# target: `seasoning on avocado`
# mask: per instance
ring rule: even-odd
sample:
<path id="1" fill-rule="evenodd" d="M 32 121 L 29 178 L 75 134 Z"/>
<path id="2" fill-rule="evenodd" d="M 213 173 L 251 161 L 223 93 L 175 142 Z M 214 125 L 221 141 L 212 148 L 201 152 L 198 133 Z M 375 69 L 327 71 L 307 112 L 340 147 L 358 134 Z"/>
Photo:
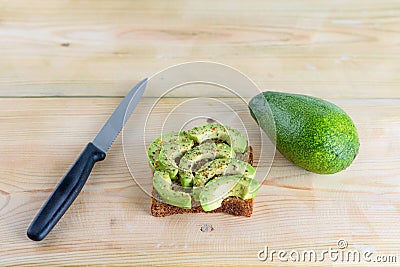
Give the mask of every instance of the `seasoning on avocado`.
<path id="1" fill-rule="evenodd" d="M 214 123 L 196 127 L 188 131 L 166 133 L 156 138 L 150 145 L 148 149 L 149 164 L 154 169 L 153 187 L 161 198 L 168 204 L 184 208 L 190 209 L 192 205 L 192 195 L 194 201 L 199 201 L 205 211 L 216 209 L 221 205 L 223 199 L 230 196 L 236 196 L 245 200 L 254 197 L 260 184 L 254 180 L 255 170 L 250 164 L 241 160 L 248 150 L 248 141 L 241 132 L 230 127 Z M 182 190 L 176 188 L 182 186 Z M 226 194 L 223 192 L 227 189 Z"/>
<path id="2" fill-rule="evenodd" d="M 213 141 L 208 143 L 203 143 L 195 147 L 187 152 L 181 159 L 179 164 L 180 172 L 179 170 L 180 177 L 180 181 L 182 186 L 187 187 L 192 186 L 194 177 L 193 173 L 197 171 L 203 164 L 211 160 L 219 158 L 233 158 L 237 155 L 232 148 L 228 145 L 224 143 L 220 143 L 216 144 Z"/>
<path id="3" fill-rule="evenodd" d="M 203 190 L 199 192 L 199 198 L 202 208 L 206 211 L 213 210 L 221 206 L 223 199 L 229 196 L 235 196 L 239 197 L 244 200 L 254 198 L 257 193 L 259 187 L 259 183 L 254 179 L 249 179 L 244 177 L 240 175 L 234 175 L 230 176 L 224 176 L 213 180 L 206 184 Z"/>
<path id="4" fill-rule="evenodd" d="M 201 143 L 206 140 L 211 139 L 217 139 L 221 140 L 225 142 L 233 148 L 235 152 L 239 152 L 242 153 L 246 150 L 247 146 L 247 140 L 245 136 L 239 131 L 228 126 L 223 125 L 219 124 L 206 124 L 201 126 L 195 127 L 188 131 L 188 137 L 196 141 L 197 143 Z"/>
<path id="5" fill-rule="evenodd" d="M 214 177 L 222 175 L 240 175 L 251 178 L 254 178 L 255 174 L 255 169 L 251 165 L 246 162 L 235 159 L 225 158 L 220 159 L 216 159 L 204 165 L 196 174 L 194 178 L 194 185 L 199 186 L 205 185 L 208 181 Z"/>

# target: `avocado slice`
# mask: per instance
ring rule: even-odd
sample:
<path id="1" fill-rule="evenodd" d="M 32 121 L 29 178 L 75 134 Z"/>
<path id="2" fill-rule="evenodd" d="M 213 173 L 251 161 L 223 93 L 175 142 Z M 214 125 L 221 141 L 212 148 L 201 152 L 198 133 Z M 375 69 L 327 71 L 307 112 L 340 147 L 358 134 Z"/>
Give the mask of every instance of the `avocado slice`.
<path id="1" fill-rule="evenodd" d="M 235 158 L 236 154 L 232 148 L 228 145 L 221 143 L 216 144 L 213 142 L 209 143 L 204 143 L 188 151 L 181 159 L 179 165 L 179 171 L 180 181 L 182 186 L 187 187 L 191 186 L 194 178 L 193 172 L 197 169 L 199 169 L 201 163 L 205 163 L 210 160 L 217 158 Z"/>
<path id="2" fill-rule="evenodd" d="M 234 150 L 236 152 L 244 153 L 247 147 L 247 140 L 245 136 L 239 131 L 230 127 L 219 124 L 206 124 L 201 126 L 195 127 L 188 131 L 187 133 L 189 137 L 198 143 L 202 143 L 204 141 L 210 139 L 218 139 L 222 141 L 227 142 Z"/>
<path id="3" fill-rule="evenodd" d="M 352 163 L 359 151 L 360 144 L 356 127 L 350 117 L 339 107 L 327 101 L 314 97 L 303 95 L 267 91 L 256 96 L 250 101 L 249 106 L 250 112 L 252 116 L 260 126 L 276 144 L 277 149 L 289 160 L 295 164 L 309 171 L 321 174 L 331 174 L 336 173 L 345 169 Z M 276 139 L 275 134 L 274 123 L 276 130 Z"/>
<path id="4" fill-rule="evenodd" d="M 175 206 L 187 209 L 191 209 L 191 197 L 189 193 L 178 191 L 172 189 L 172 181 L 167 172 L 155 171 L 153 178 L 153 186 L 165 203 Z"/>
<path id="5" fill-rule="evenodd" d="M 202 186 L 193 186 L 192 191 L 192 196 L 194 201 L 199 201 L 201 191 L 203 190 L 205 186 L 204 185 Z"/>
<path id="6" fill-rule="evenodd" d="M 254 178 L 256 172 L 254 168 L 250 164 L 246 162 L 231 158 L 223 158 L 219 159 L 216 159 L 206 164 L 198 170 L 194 178 L 194 185 L 198 187 L 199 186 L 205 185 L 208 181 L 216 176 L 225 175 L 242 175 L 249 178 Z"/>
<path id="7" fill-rule="evenodd" d="M 175 206 L 190 209 L 192 205 L 192 198 L 200 203 L 205 211 L 214 209 L 221 205 L 224 198 L 231 195 L 246 199 L 254 197 L 258 189 L 258 182 L 252 179 L 255 175 L 255 169 L 247 162 L 236 159 L 237 155 L 242 154 L 248 149 L 247 139 L 237 130 L 217 124 L 209 124 L 194 128 L 189 132 L 175 132 L 163 134 L 156 138 L 150 145 L 147 151 L 150 165 L 154 171 L 153 180 L 153 186 L 155 190 L 165 203 Z M 176 184 L 172 180 L 177 178 L 178 171 L 181 185 L 185 187 L 193 187 L 191 194 L 185 189 L 181 191 L 176 189 Z M 222 198 L 217 198 L 222 194 Z"/>
<path id="8" fill-rule="evenodd" d="M 200 193 L 199 196 L 200 203 L 204 211 L 209 211 L 214 210 L 220 207 L 224 199 L 230 196 L 235 196 L 245 200 L 253 198 L 257 193 L 259 187 L 259 183 L 254 179 L 253 179 L 239 175 L 235 175 L 231 176 L 225 176 L 219 177 L 207 183 Z"/>
<path id="9" fill-rule="evenodd" d="M 150 167 L 155 171 L 155 170 L 159 169 L 159 161 L 158 161 L 160 150 L 161 152 L 161 145 L 160 141 L 161 137 L 160 136 L 153 140 L 153 141 L 149 146 L 147 153 Z"/>
<path id="10" fill-rule="evenodd" d="M 154 150 L 150 151 L 150 147 L 152 150 L 153 148 L 158 149 L 158 160 L 154 161 L 153 165 L 157 165 L 156 170 L 160 170 L 165 171 L 169 174 L 171 179 L 175 179 L 178 172 L 178 166 L 176 160 L 180 158 L 187 151 L 194 146 L 194 141 L 188 138 L 185 132 L 173 132 L 161 135 L 158 140 L 153 141 L 152 144 L 156 141 L 156 145 L 150 146 L 148 152 L 149 153 L 153 154 Z"/>
<path id="11" fill-rule="evenodd" d="M 159 155 L 159 157 L 158 162 L 160 167 L 159 168 L 159 169 L 168 173 L 171 179 L 176 179 L 176 177 L 178 173 L 178 167 L 174 159 L 174 156 L 172 155 L 168 155 L 168 151 L 166 154 L 162 148 L 159 154 Z M 174 152 L 175 156 L 177 153 L 175 154 Z"/>
<path id="12" fill-rule="evenodd" d="M 247 177 L 246 177 L 242 175 L 238 175 L 242 177 L 241 183 L 250 187 L 251 190 L 248 191 L 247 195 L 241 198 L 244 199 L 250 199 L 255 197 L 257 193 L 259 186 L 259 182 L 258 184 L 257 180 Z M 198 201 L 200 200 L 200 194 L 205 187 L 210 183 L 215 180 L 219 179 L 221 177 L 217 177 L 213 180 L 212 180 L 205 185 L 201 186 L 193 186 L 192 193 L 193 200 Z"/>

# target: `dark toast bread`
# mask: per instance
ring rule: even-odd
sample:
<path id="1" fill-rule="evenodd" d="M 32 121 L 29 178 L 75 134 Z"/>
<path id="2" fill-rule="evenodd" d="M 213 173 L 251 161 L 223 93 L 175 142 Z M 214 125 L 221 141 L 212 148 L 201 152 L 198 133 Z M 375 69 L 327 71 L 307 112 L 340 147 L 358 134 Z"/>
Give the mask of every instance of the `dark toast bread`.
<path id="1" fill-rule="evenodd" d="M 217 213 L 221 212 L 237 216 L 244 216 L 249 217 L 252 215 L 253 207 L 253 199 L 245 200 L 240 199 L 236 197 L 231 197 L 227 198 L 222 202 L 222 206 L 214 210 L 207 212 L 203 210 L 201 206 L 192 207 L 191 209 L 186 209 L 182 208 L 159 202 L 153 196 L 152 200 L 151 211 L 151 215 L 158 217 L 163 217 L 172 215 L 176 214 L 193 213 L 199 213 L 203 212 L 210 213 Z"/>
<path id="2" fill-rule="evenodd" d="M 242 216 L 251 217 L 253 210 L 253 199 L 243 200 L 237 197 L 229 197 L 223 200 L 221 207 L 214 210 L 208 212 L 204 211 L 200 205 L 193 207 L 190 209 L 186 209 L 160 202 L 156 199 L 157 193 L 153 188 L 153 194 L 151 206 L 151 215 L 157 217 L 163 217 L 172 215 L 176 214 L 193 213 L 226 213 L 232 215 L 238 216 Z M 253 165 L 253 150 L 251 146 L 250 147 L 249 156 L 248 160 L 249 164 Z"/>

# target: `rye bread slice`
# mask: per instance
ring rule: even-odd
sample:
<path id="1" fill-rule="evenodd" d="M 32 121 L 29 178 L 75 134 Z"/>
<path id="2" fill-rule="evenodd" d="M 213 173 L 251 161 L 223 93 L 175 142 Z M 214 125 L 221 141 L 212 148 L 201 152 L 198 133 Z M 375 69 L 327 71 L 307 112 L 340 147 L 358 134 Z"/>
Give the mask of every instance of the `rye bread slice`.
<path id="1" fill-rule="evenodd" d="M 223 200 L 221 207 L 211 211 L 204 211 L 200 205 L 192 207 L 191 209 L 186 209 L 163 203 L 157 200 L 157 193 L 153 187 L 152 196 L 153 194 L 151 205 L 151 215 L 157 217 L 164 217 L 176 214 L 193 213 L 225 213 L 236 216 L 240 216 L 251 217 L 253 210 L 253 199 L 243 200 L 237 197 L 229 197 Z M 253 166 L 253 150 L 250 145 L 249 152 L 248 163 Z"/>

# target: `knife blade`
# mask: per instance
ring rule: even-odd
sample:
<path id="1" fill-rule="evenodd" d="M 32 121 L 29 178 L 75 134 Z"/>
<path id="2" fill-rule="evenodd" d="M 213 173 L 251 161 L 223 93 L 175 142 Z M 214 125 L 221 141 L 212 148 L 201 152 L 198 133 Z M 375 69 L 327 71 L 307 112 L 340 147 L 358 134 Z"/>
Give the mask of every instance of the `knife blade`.
<path id="1" fill-rule="evenodd" d="M 43 240 L 58 222 L 76 198 L 87 180 L 93 167 L 96 162 L 104 160 L 107 152 L 122 129 L 140 100 L 147 84 L 147 78 L 140 82 L 127 94 L 114 111 L 92 142 L 89 142 L 86 147 L 75 162 L 70 169 L 56 187 L 33 220 L 27 231 L 27 235 L 31 240 L 38 241 Z"/>

